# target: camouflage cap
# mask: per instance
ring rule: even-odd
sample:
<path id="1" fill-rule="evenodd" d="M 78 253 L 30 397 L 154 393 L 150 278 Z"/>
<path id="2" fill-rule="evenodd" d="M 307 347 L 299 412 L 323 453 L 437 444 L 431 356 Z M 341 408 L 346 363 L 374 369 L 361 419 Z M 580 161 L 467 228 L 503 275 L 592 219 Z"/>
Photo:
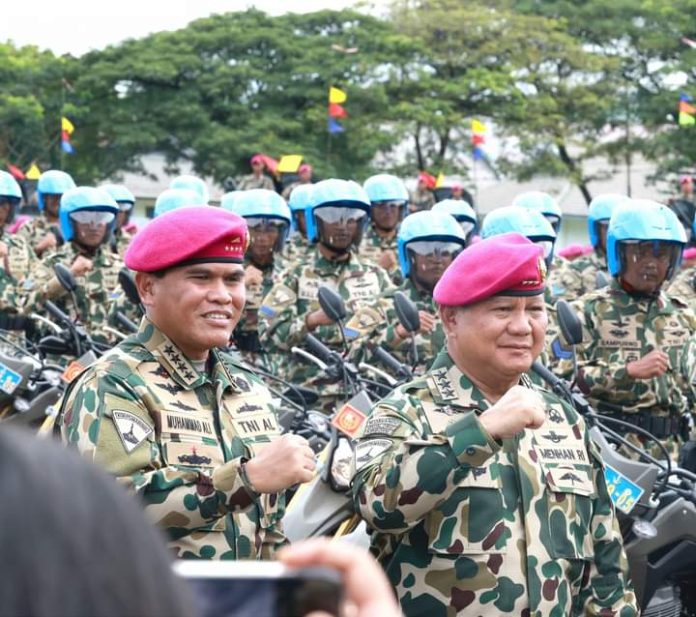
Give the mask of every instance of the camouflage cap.
<path id="1" fill-rule="evenodd" d="M 134 271 L 153 272 L 176 266 L 181 266 L 193 263 L 218 262 L 242 263 L 249 240 L 247 225 L 243 218 L 225 209 L 208 206 L 191 206 L 176 209 L 161 215 L 152 221 L 133 238 L 125 254 L 125 265 Z"/>
<path id="2" fill-rule="evenodd" d="M 439 305 L 456 306 L 463 306 L 482 301 L 496 295 L 512 295 L 529 296 L 543 293 L 546 270 L 542 247 L 535 244 L 519 233 L 508 233 L 489 237 L 463 250 L 444 272 L 434 289 L 433 298 Z"/>

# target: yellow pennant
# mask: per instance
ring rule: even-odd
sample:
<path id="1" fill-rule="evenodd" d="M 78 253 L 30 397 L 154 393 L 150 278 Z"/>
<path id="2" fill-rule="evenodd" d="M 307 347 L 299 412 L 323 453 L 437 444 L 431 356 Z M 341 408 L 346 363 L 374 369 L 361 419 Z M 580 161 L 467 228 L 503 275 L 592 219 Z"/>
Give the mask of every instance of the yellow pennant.
<path id="1" fill-rule="evenodd" d="M 338 104 L 344 103 L 347 99 L 347 95 L 344 91 L 332 86 L 329 90 L 329 103 Z"/>
<path id="2" fill-rule="evenodd" d="M 61 121 L 61 130 L 66 132 L 70 135 L 73 133 L 75 128 L 73 124 L 68 118 L 62 116 Z"/>
<path id="3" fill-rule="evenodd" d="M 38 180 L 41 174 L 41 172 L 36 163 L 32 163 L 32 164 L 25 174 L 25 177 L 30 180 Z"/>
<path id="4" fill-rule="evenodd" d="M 283 155 L 280 160 L 277 167 L 277 173 L 292 173 L 297 172 L 301 164 L 303 157 L 302 155 Z"/>
<path id="5" fill-rule="evenodd" d="M 472 133 L 477 134 L 482 134 L 486 132 L 486 128 L 485 125 L 481 122 L 475 119 L 473 119 L 471 125 L 471 127 Z"/>

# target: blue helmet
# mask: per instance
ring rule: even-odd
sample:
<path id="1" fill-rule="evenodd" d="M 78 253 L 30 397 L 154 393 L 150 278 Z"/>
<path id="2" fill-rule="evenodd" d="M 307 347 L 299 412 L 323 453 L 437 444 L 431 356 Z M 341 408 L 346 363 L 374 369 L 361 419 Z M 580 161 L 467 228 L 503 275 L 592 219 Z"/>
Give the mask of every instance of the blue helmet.
<path id="1" fill-rule="evenodd" d="M 507 206 L 490 211 L 484 219 L 481 230 L 481 234 L 484 239 L 489 237 L 512 232 L 520 233 L 532 241 L 541 245 L 544 249 L 544 255 L 547 267 L 550 268 L 556 239 L 556 234 L 550 222 L 538 211 L 517 206 Z"/>
<path id="2" fill-rule="evenodd" d="M 470 204 L 464 200 L 446 199 L 433 205 L 431 211 L 442 212 L 449 214 L 455 218 L 459 222 L 468 239 L 471 234 L 475 232 L 477 225 L 477 216 L 474 210 Z"/>
<path id="3" fill-rule="evenodd" d="M 207 205 L 209 201 L 209 193 L 206 183 L 199 177 L 191 175 L 180 175 L 173 179 L 170 184 L 169 188 L 174 189 L 188 189 L 194 191 L 199 197 L 199 201 L 194 205 Z"/>
<path id="4" fill-rule="evenodd" d="M 5 222 L 10 224 L 14 219 L 17 206 L 21 200 L 22 196 L 22 192 L 20 187 L 15 178 L 9 173 L 3 170 L 0 170 L 0 199 L 4 198 L 10 200 L 10 212 L 9 212 Z"/>
<path id="5" fill-rule="evenodd" d="M 236 212 L 234 205 L 244 191 L 238 190 L 234 190 L 226 193 L 222 195 L 220 202 L 220 206 L 224 209 L 228 210 L 232 212 Z"/>
<path id="6" fill-rule="evenodd" d="M 297 213 L 301 212 L 304 213 L 307 207 L 312 203 L 313 195 L 314 185 L 310 183 L 306 183 L 304 184 L 300 184 L 294 187 L 289 196 L 288 205 L 290 208 L 292 216 L 292 231 L 298 230 Z"/>
<path id="7" fill-rule="evenodd" d="M 628 241 L 644 241 L 663 242 L 673 244 L 677 247 L 670 264 L 667 274 L 667 280 L 671 277 L 680 264 L 683 249 L 686 243 L 686 235 L 684 229 L 675 213 L 665 205 L 649 200 L 632 199 L 627 202 L 617 205 L 612 213 L 607 234 L 607 255 L 609 270 L 612 276 L 618 276 L 624 271 L 625 263 L 622 247 Z"/>
<path id="8" fill-rule="evenodd" d="M 311 195 L 311 199 L 305 210 L 307 237 L 310 242 L 314 242 L 318 240 L 319 231 L 314 212 L 317 208 L 327 206 L 347 207 L 361 210 L 369 215 L 370 207 L 369 197 L 363 188 L 357 182 L 338 179 L 326 179 L 314 185 Z M 367 224 L 369 216 L 364 216 L 363 230 Z"/>
<path id="9" fill-rule="evenodd" d="M 240 192 L 238 197 L 234 201 L 234 212 L 247 220 L 249 227 L 253 228 L 253 219 L 270 219 L 282 223 L 277 244 L 274 248 L 277 252 L 281 251 L 288 234 L 292 222 L 291 212 L 284 198 L 274 191 L 266 189 L 251 189 Z"/>
<path id="10" fill-rule="evenodd" d="M 547 193 L 540 191 L 530 191 L 519 194 L 515 197 L 511 205 L 518 206 L 539 212 L 547 218 L 553 227 L 555 232 L 558 233 L 562 217 L 562 210 L 554 198 Z"/>
<path id="11" fill-rule="evenodd" d="M 114 218 L 109 225 L 109 229 L 113 229 L 115 218 L 119 211 L 118 205 L 112 197 L 105 191 L 99 188 L 84 186 L 80 186 L 69 190 L 62 194 L 60 203 L 59 218 L 61 233 L 65 241 L 71 241 L 74 236 L 74 227 L 70 215 L 81 210 L 86 210 L 103 211 L 113 213 Z"/>
<path id="12" fill-rule="evenodd" d="M 185 206 L 201 205 L 200 200 L 200 195 L 192 190 L 180 188 L 182 189 L 166 189 L 158 196 L 155 202 L 153 218 L 155 218 L 166 212 Z"/>
<path id="13" fill-rule="evenodd" d="M 588 232 L 592 246 L 596 249 L 599 243 L 599 236 L 597 224 L 602 221 L 608 222 L 615 207 L 619 204 L 627 202 L 631 199 L 625 195 L 616 193 L 605 193 L 594 197 L 591 201 L 588 212 Z"/>
<path id="14" fill-rule="evenodd" d="M 124 202 L 133 205 L 135 204 L 136 199 L 134 195 L 126 186 L 115 184 L 106 184 L 99 187 L 107 192 L 118 203 Z"/>
<path id="15" fill-rule="evenodd" d="M 452 216 L 443 212 L 436 212 L 431 210 L 418 212 L 408 215 L 401 223 L 397 236 L 397 248 L 400 267 L 404 277 L 408 277 L 410 273 L 410 261 L 407 253 L 408 243 L 416 241 L 432 241 L 455 242 L 460 244 L 463 250 L 466 245 L 466 236 L 462 228 Z"/>
<path id="16" fill-rule="evenodd" d="M 44 211 L 44 195 L 49 194 L 61 195 L 65 192 L 76 187 L 75 183 L 71 176 L 65 172 L 58 170 L 47 170 L 40 175 L 36 189 L 38 206 L 40 211 Z"/>
<path id="17" fill-rule="evenodd" d="M 364 182 L 363 186 L 371 203 L 390 201 L 399 201 L 407 203 L 409 200 L 409 193 L 403 181 L 398 177 L 388 174 L 378 174 L 370 177 Z"/>

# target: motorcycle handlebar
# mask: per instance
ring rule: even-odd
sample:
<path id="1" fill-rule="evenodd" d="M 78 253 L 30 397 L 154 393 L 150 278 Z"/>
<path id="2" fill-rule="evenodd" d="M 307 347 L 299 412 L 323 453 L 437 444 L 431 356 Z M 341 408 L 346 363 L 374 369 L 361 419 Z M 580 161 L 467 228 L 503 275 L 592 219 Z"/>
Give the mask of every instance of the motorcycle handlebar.
<path id="1" fill-rule="evenodd" d="M 305 337 L 305 341 L 311 353 L 327 365 L 342 361 L 341 356 L 327 347 L 313 335 L 308 333 Z"/>
<path id="2" fill-rule="evenodd" d="M 59 322 L 69 327 L 73 327 L 73 323 L 69 316 L 65 313 L 56 305 L 50 300 L 46 300 L 44 304 L 47 310 L 51 315 L 55 319 Z"/>
<path id="3" fill-rule="evenodd" d="M 400 377 L 411 378 L 411 370 L 406 366 L 401 363 L 392 355 L 381 347 L 376 345 L 373 349 L 374 357 L 388 368 L 392 372 Z"/>

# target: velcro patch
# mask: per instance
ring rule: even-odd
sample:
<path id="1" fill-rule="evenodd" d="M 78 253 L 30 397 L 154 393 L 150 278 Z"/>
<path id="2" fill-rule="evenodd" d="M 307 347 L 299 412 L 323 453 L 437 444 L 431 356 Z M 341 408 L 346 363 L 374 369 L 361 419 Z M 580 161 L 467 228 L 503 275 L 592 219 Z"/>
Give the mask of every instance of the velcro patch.
<path id="1" fill-rule="evenodd" d="M 581 468 L 570 465 L 565 465 L 547 469 L 547 480 L 549 480 L 549 484 L 554 491 L 578 494 L 588 496 L 594 492 L 594 486 L 587 472 Z"/>
<path id="2" fill-rule="evenodd" d="M 153 428 L 133 413 L 121 410 L 112 410 L 112 417 L 118 433 L 125 450 L 129 454 L 149 437 L 153 432 Z"/>
<path id="3" fill-rule="evenodd" d="M 390 448 L 393 442 L 391 439 L 382 438 L 380 439 L 370 439 L 359 442 L 356 447 L 355 454 L 355 467 L 356 471 L 359 470 L 371 462 Z"/>
<path id="4" fill-rule="evenodd" d="M 358 432 L 365 421 L 367 417 L 364 413 L 349 404 L 345 404 L 334 416 L 331 421 L 331 425 L 351 438 L 355 437 Z"/>
<path id="5" fill-rule="evenodd" d="M 391 417 L 380 416 L 376 417 L 369 417 L 365 425 L 364 436 L 375 435 L 390 435 L 394 434 L 402 423 L 399 419 Z"/>
<path id="6" fill-rule="evenodd" d="M 224 458 L 219 447 L 205 444 L 185 442 L 170 442 L 164 442 L 165 456 L 168 464 L 173 465 L 182 465 L 198 467 L 216 467 L 220 465 L 224 462 Z"/>

